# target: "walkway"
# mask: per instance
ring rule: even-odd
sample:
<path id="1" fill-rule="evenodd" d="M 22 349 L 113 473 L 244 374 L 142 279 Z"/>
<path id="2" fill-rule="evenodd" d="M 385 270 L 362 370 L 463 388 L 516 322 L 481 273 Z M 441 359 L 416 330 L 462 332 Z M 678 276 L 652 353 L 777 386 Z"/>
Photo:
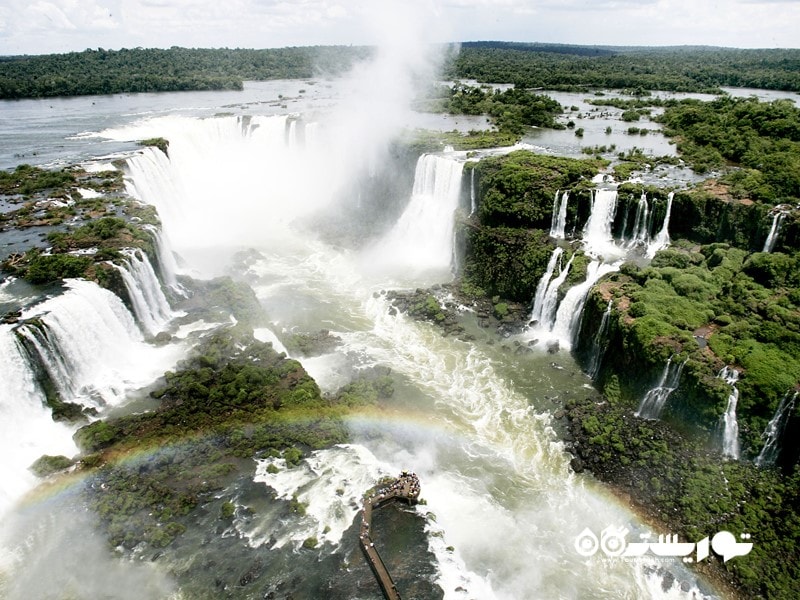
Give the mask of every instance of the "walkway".
<path id="1" fill-rule="evenodd" d="M 400 600 L 400 595 L 392 578 L 375 547 L 371 537 L 371 531 L 372 511 L 394 501 L 402 501 L 412 505 L 418 502 L 420 491 L 420 485 L 416 474 L 403 471 L 397 479 L 379 489 L 371 496 L 365 497 L 359 536 L 360 546 L 387 600 Z"/>

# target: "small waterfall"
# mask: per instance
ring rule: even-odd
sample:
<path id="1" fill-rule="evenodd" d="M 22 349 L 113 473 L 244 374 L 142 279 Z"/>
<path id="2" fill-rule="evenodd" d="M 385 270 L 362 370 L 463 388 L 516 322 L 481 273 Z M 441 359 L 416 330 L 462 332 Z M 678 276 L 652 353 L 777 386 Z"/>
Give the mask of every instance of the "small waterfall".
<path id="1" fill-rule="evenodd" d="M 670 356 L 665 366 L 657 385 L 647 392 L 642 400 L 638 409 L 635 414 L 639 417 L 646 419 L 658 419 L 671 393 L 679 386 L 681 374 L 686 361 L 678 365 L 674 365 Z"/>
<path id="2" fill-rule="evenodd" d="M 725 412 L 721 417 L 722 435 L 722 453 L 724 457 L 738 459 L 740 454 L 736 408 L 738 401 L 739 393 L 736 383 L 739 378 L 739 372 L 732 368 L 725 366 L 717 376 L 731 386 L 731 390 Z"/>
<path id="3" fill-rule="evenodd" d="M 595 191 L 592 197 L 591 213 L 584 229 L 583 235 L 584 249 L 586 253 L 593 256 L 618 257 L 622 254 L 621 250 L 615 245 L 612 233 L 612 226 L 616 212 L 617 194 L 616 190 L 607 190 L 601 189 Z"/>
<path id="4" fill-rule="evenodd" d="M 470 216 L 476 213 L 477 207 L 476 201 L 475 180 L 475 168 L 470 169 Z"/>
<path id="5" fill-rule="evenodd" d="M 166 370 L 180 351 L 170 347 L 154 348 L 143 342 L 142 335 L 131 314 L 117 296 L 92 282 L 81 280 L 66 280 L 67 291 L 25 311 L 21 317 L 29 322 L 21 324 L 17 331 L 38 361 L 44 368 L 63 400 L 101 408 L 105 405 L 121 403 L 127 391 L 149 383 Z"/>
<path id="6" fill-rule="evenodd" d="M 647 258 L 653 258 L 657 252 L 669 246 L 670 240 L 669 231 L 668 231 L 671 214 L 674 192 L 670 192 L 668 196 L 665 216 L 663 224 L 661 229 L 652 242 L 648 245 L 646 255 Z"/>
<path id="7" fill-rule="evenodd" d="M 162 331 L 165 325 L 175 316 L 163 292 L 159 281 L 145 253 L 139 249 L 125 249 L 121 251 L 126 258 L 123 266 L 111 263 L 121 275 L 132 302 L 135 314 L 139 323 L 150 336 Z"/>
<path id="8" fill-rule="evenodd" d="M 592 286 L 605 274 L 612 271 L 616 267 L 594 259 L 587 267 L 587 275 L 585 280 L 569 289 L 558 307 L 551 330 L 552 336 L 559 340 L 559 348 L 570 349 L 574 342 L 577 335 L 585 301 Z"/>
<path id="9" fill-rule="evenodd" d="M 773 219 L 770 231 L 766 240 L 762 252 L 772 252 L 776 243 L 781 227 L 786 216 L 787 212 L 783 210 L 778 210 L 773 213 Z"/>
<path id="10" fill-rule="evenodd" d="M 557 246 L 551 255 L 545 272 L 540 279 L 537 286 L 530 321 L 540 321 L 541 319 L 546 293 L 556 267 L 563 253 L 563 248 Z"/>
<path id="11" fill-rule="evenodd" d="M 569 197 L 569 192 L 565 191 L 559 195 L 558 190 L 555 195 L 551 225 L 550 236 L 554 238 L 561 239 L 565 239 L 565 231 L 568 201 Z"/>
<path id="12" fill-rule="evenodd" d="M 591 359 L 587 371 L 589 376 L 593 379 L 598 375 L 605 349 L 603 345 L 608 330 L 613 300 L 609 299 L 607 307 L 602 316 L 600 325 L 592 343 Z"/>
<path id="13" fill-rule="evenodd" d="M 448 157 L 427 154 L 420 157 L 417 163 L 412 194 L 409 204 L 392 229 L 378 244 L 371 248 L 369 260 L 372 264 L 370 268 L 379 267 L 406 272 L 420 273 L 450 270 L 454 262 L 454 214 L 459 204 L 463 163 Z"/>
<path id="14" fill-rule="evenodd" d="M 645 193 L 642 194 L 638 203 L 632 232 L 632 236 L 625 244 L 626 248 L 631 249 L 640 246 L 647 246 L 649 242 L 649 224 L 650 208 Z"/>
<path id="15" fill-rule="evenodd" d="M 786 426 L 789 417 L 794 407 L 800 392 L 793 392 L 789 391 L 781 401 L 773 417 L 769 422 L 762 436 L 765 441 L 764 446 L 755 461 L 755 465 L 759 467 L 766 467 L 774 465 L 779 455 L 779 447 L 780 439 Z"/>
<path id="16" fill-rule="evenodd" d="M 569 273 L 575 255 L 573 254 L 558 275 L 549 282 L 544 295 L 538 329 L 546 331 L 552 331 L 558 306 L 558 291 Z"/>

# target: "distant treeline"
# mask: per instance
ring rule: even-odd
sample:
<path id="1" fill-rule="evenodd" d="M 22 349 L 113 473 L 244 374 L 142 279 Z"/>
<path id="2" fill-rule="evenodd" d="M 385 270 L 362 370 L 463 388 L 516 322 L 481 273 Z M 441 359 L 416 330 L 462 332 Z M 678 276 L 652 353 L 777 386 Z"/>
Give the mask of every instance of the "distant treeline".
<path id="1" fill-rule="evenodd" d="M 509 83 L 528 88 L 572 90 L 594 88 L 696 92 L 717 92 L 721 86 L 750 87 L 781 90 L 800 91 L 800 49 L 747 50 L 701 47 L 647 48 L 606 47 L 502 42 L 465 42 L 445 67 L 444 77 L 455 79 L 472 79 L 487 83 Z M 149 49 L 95 50 L 53 55 L 0 57 L 0 99 L 139 92 L 221 89 L 241 89 L 244 80 L 294 79 L 341 73 L 358 60 L 370 55 L 373 49 L 357 46 L 317 46 L 274 49 Z"/>
<path id="2" fill-rule="evenodd" d="M 5 99 L 143 92 L 199 90 L 241 89 L 244 80 L 294 79 L 339 73 L 349 68 L 354 61 L 369 56 L 370 50 L 364 47 L 322 46 L 256 50 L 240 49 L 190 49 L 182 48 L 158 49 L 86 50 L 82 52 L 36 56 L 0 57 L 0 98 Z"/>
<path id="3" fill-rule="evenodd" d="M 461 44 L 461 51 L 448 67 L 446 77 L 458 79 L 474 79 L 483 83 L 512 83 L 522 87 L 569 90 L 591 87 L 595 88 L 657 90 L 688 92 L 716 92 L 724 86 L 800 91 L 800 49 L 740 49 L 701 47 L 674 47 L 660 48 L 638 47 L 587 47 L 499 42 L 468 42 Z"/>

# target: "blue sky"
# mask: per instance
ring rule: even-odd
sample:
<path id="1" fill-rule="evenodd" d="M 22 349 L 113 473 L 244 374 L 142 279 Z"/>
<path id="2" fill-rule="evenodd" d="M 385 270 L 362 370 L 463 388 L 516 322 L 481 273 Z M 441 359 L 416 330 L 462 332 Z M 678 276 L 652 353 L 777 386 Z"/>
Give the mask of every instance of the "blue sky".
<path id="1" fill-rule="evenodd" d="M 256 48 L 329 44 L 371 44 L 396 38 L 441 42 L 476 40 L 501 40 L 613 45 L 709 45 L 740 47 L 800 47 L 800 0 L 404 0 L 403 9 L 386 16 L 390 0 L 0 0 L 0 55 L 62 52 L 101 47 L 108 49 L 127 47 L 233 47 Z"/>

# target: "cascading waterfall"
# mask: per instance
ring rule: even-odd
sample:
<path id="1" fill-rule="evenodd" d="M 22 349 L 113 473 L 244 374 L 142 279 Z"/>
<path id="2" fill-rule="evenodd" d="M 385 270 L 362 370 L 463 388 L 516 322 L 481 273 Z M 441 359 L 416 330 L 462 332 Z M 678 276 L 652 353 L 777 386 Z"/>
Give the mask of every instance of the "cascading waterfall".
<path id="1" fill-rule="evenodd" d="M 180 350 L 168 347 L 156 348 L 145 344 L 133 317 L 117 296 L 92 282 L 81 280 L 67 280 L 65 293 L 45 301 L 23 312 L 22 320 L 35 319 L 19 326 L 18 331 L 35 352 L 63 400 L 99 408 L 120 403 L 127 392 L 149 383 L 161 375 L 176 358 Z"/>
<path id="2" fill-rule="evenodd" d="M 657 385 L 647 392 L 641 402 L 635 414 L 641 418 L 654 420 L 658 419 L 670 395 L 678 388 L 682 371 L 686 361 L 675 366 L 670 356 L 663 370 Z"/>
<path id="3" fill-rule="evenodd" d="M 583 237 L 584 251 L 588 254 L 596 257 L 600 256 L 608 258 L 621 258 L 625 253 L 615 245 L 612 233 L 612 226 L 616 212 L 617 200 L 617 190 L 598 189 L 592 194 L 591 212 L 583 231 Z"/>
<path id="4" fill-rule="evenodd" d="M 764 441 L 764 445 L 761 451 L 755 460 L 756 467 L 767 467 L 775 464 L 779 455 L 779 446 L 781 438 L 789 417 L 794 407 L 800 392 L 795 392 L 789 391 L 782 399 L 776 411 L 762 435 Z"/>
<path id="5" fill-rule="evenodd" d="M 534 299 L 533 308 L 529 320 L 539 322 L 542 316 L 542 311 L 545 301 L 546 294 L 548 290 L 548 286 L 553 276 L 556 267 L 559 263 L 560 259 L 563 254 L 563 248 L 557 246 L 551 255 L 544 273 L 538 282 Z"/>
<path id="6" fill-rule="evenodd" d="M 3 400 L 0 404 L 0 451 L 4 457 L 0 464 L 0 518 L 26 492 L 35 485 L 36 479 L 27 468 L 43 454 L 73 456 L 78 450 L 72 439 L 72 430 L 64 424 L 55 422 L 50 411 L 46 406 L 46 400 L 34 377 L 28 357 L 11 326 L 0 324 L 0 379 L 3 389 Z"/>
<path id="7" fill-rule="evenodd" d="M 557 191 L 554 199 L 553 212 L 551 224 L 550 236 L 554 238 L 561 239 L 565 239 L 565 232 L 567 211 L 569 192 L 565 191 L 559 194 L 559 191 Z"/>
<path id="8" fill-rule="evenodd" d="M 665 217 L 661 229 L 652 241 L 648 245 L 646 255 L 647 258 L 653 258 L 657 252 L 669 246 L 670 242 L 670 238 L 668 230 L 671 216 L 672 205 L 674 196 L 674 192 L 670 192 L 668 196 Z"/>
<path id="9" fill-rule="evenodd" d="M 777 241 L 780 230 L 787 213 L 786 211 L 778 209 L 773 214 L 773 219 L 769 234 L 766 240 L 762 251 L 767 253 L 772 252 Z"/>
<path id="10" fill-rule="evenodd" d="M 563 283 L 568 275 L 575 257 L 574 253 L 563 268 L 556 277 L 551 280 L 547 286 L 542 303 L 541 313 L 537 330 L 548 332 L 552 331 L 556 316 L 559 304 L 558 297 L 560 287 Z"/>
<path id="11" fill-rule="evenodd" d="M 593 285 L 604 275 L 616 269 L 616 266 L 594 259 L 588 266 L 586 280 L 570 288 L 559 305 L 555 315 L 555 319 L 551 328 L 551 334 L 558 340 L 560 348 L 569 349 L 575 343 L 586 298 Z"/>
<path id="12" fill-rule="evenodd" d="M 626 248 L 644 247 L 648 245 L 650 237 L 649 230 L 650 221 L 649 223 L 650 208 L 647 199 L 646 194 L 642 193 L 638 203 L 631 237 L 626 243 Z"/>
<path id="13" fill-rule="evenodd" d="M 454 262 L 454 214 L 459 204 L 463 163 L 450 157 L 431 154 L 425 154 L 418 159 L 411 198 L 407 207 L 394 226 L 382 240 L 366 252 L 370 270 L 379 269 L 383 272 L 410 274 L 449 274 Z"/>
<path id="14" fill-rule="evenodd" d="M 598 375 L 605 351 L 604 345 L 603 345 L 609 326 L 611 310 L 612 310 L 613 300 L 609 299 L 607 307 L 602 316 L 600 325 L 592 343 L 591 357 L 587 371 L 588 375 L 593 379 Z"/>
<path id="15" fill-rule="evenodd" d="M 169 304 L 158 279 L 146 254 L 139 249 L 123 249 L 121 253 L 125 256 L 124 265 L 118 265 L 111 263 L 118 271 L 122 277 L 132 303 L 137 320 L 149 335 L 154 335 L 163 330 L 164 326 L 176 316 Z"/>
<path id="16" fill-rule="evenodd" d="M 153 237 L 154 243 L 158 257 L 159 269 L 162 281 L 172 292 L 181 296 L 186 296 L 186 291 L 177 280 L 177 275 L 179 270 L 175 256 L 171 248 L 168 238 L 160 228 L 152 225 L 144 225 L 143 228 L 150 232 Z"/>
<path id="17" fill-rule="evenodd" d="M 728 398 L 726 409 L 721 418 L 722 434 L 722 453 L 724 457 L 730 458 L 738 460 L 740 453 L 736 410 L 739 394 L 736 384 L 739 378 L 739 372 L 735 369 L 725 366 L 717 376 L 731 386 L 731 391 Z"/>

